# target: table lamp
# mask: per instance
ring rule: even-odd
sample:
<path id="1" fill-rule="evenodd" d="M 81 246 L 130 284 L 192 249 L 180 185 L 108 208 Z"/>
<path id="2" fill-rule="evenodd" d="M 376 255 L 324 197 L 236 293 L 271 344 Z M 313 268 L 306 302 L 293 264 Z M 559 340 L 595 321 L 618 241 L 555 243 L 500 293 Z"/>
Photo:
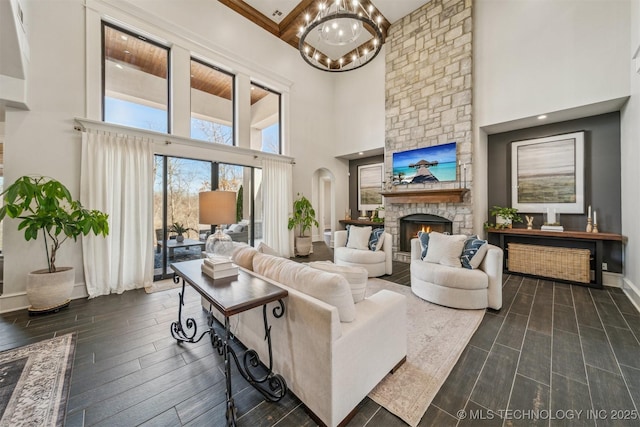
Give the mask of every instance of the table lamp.
<path id="1" fill-rule="evenodd" d="M 205 251 L 208 256 L 214 255 L 229 257 L 233 249 L 233 243 L 230 236 L 222 232 L 221 224 L 231 224 L 235 222 L 236 218 L 236 193 L 229 191 L 210 191 L 199 193 L 199 223 L 204 224 L 216 225 L 216 232 L 208 236 L 205 246 Z"/>

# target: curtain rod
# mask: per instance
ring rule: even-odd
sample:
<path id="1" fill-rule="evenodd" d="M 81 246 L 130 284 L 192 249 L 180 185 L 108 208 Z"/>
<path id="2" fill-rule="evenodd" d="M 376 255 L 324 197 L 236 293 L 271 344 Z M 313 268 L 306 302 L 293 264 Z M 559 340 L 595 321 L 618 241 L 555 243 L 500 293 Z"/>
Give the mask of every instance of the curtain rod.
<path id="1" fill-rule="evenodd" d="M 295 158 L 287 156 L 269 153 L 241 147 L 212 143 L 179 136 L 171 135 L 153 131 L 135 128 L 88 119 L 75 117 L 75 121 L 74 130 L 82 132 L 90 130 L 120 133 L 126 135 L 138 136 L 151 139 L 153 143 L 167 145 L 175 144 L 200 148 L 211 149 L 237 154 L 251 156 L 255 159 L 269 159 L 282 162 L 287 162 L 295 166 Z"/>

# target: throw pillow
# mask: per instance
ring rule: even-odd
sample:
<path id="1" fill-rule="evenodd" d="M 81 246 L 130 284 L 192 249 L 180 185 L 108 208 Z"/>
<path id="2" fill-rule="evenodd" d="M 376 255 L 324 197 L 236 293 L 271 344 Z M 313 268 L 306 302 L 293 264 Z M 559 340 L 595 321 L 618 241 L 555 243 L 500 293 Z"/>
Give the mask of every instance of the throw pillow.
<path id="1" fill-rule="evenodd" d="M 429 233 L 427 232 L 419 231 L 418 234 L 418 239 L 420 240 L 421 250 L 422 248 L 421 256 L 421 260 L 425 260 L 424 259 L 427 253 L 429 241 Z"/>
<path id="2" fill-rule="evenodd" d="M 368 226 L 362 227 L 353 226 L 349 228 L 349 232 L 346 247 L 356 249 L 368 250 L 369 239 L 372 231 L 372 227 Z"/>
<path id="3" fill-rule="evenodd" d="M 429 238 L 429 246 L 424 260 L 430 262 L 448 266 L 461 268 L 460 256 L 464 247 L 467 236 L 463 235 L 447 235 L 436 232 L 431 232 Z"/>
<path id="4" fill-rule="evenodd" d="M 274 249 L 267 245 L 263 242 L 261 242 L 257 248 L 258 252 L 274 256 L 280 256 L 280 254 Z"/>
<path id="5" fill-rule="evenodd" d="M 477 235 L 471 235 L 465 242 L 462 254 L 460 258 L 463 267 L 470 269 L 477 269 L 483 260 L 488 248 L 488 242 L 485 240 L 479 239 Z"/>
<path id="6" fill-rule="evenodd" d="M 373 251 L 378 251 L 381 249 L 384 242 L 384 228 L 379 227 L 372 230 L 369 240 L 369 249 Z"/>
<path id="7" fill-rule="evenodd" d="M 309 263 L 309 266 L 316 269 L 338 274 L 344 277 L 350 285 L 352 296 L 355 304 L 364 300 L 368 276 L 368 271 L 363 267 L 337 265 L 329 261 L 316 261 Z"/>
<path id="8" fill-rule="evenodd" d="M 297 270 L 294 283 L 284 283 L 284 284 L 333 306 L 337 308 L 338 314 L 341 322 L 352 322 L 356 316 L 355 306 L 349 284 L 345 278 L 337 274 L 321 271 L 304 265 L 304 268 Z"/>
<path id="9" fill-rule="evenodd" d="M 244 229 L 244 225 L 240 224 L 233 224 L 228 228 L 229 232 L 234 233 L 238 233 L 243 231 Z"/>

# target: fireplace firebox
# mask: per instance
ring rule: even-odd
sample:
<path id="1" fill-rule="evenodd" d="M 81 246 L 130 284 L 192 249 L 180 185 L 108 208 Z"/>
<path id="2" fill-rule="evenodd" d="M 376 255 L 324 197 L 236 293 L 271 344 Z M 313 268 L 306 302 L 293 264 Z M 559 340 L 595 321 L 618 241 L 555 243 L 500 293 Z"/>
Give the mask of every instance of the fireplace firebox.
<path id="1" fill-rule="evenodd" d="M 400 234 L 399 239 L 400 241 L 400 252 L 411 252 L 411 239 L 417 237 L 418 231 L 429 232 L 434 231 L 444 233 L 452 233 L 452 222 L 446 218 L 440 216 L 428 214 L 413 214 L 400 218 Z"/>

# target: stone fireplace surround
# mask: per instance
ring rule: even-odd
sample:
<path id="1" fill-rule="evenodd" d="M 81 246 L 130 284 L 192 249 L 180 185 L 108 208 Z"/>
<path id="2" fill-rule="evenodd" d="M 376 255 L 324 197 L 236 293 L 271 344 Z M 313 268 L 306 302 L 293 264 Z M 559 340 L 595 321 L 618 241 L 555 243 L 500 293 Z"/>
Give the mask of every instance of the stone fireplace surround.
<path id="1" fill-rule="evenodd" d="M 387 203 L 385 209 L 385 231 L 392 235 L 393 246 L 393 259 L 396 261 L 410 263 L 410 252 L 400 251 L 400 220 L 404 217 L 415 214 L 427 214 L 439 216 L 448 219 L 451 223 L 451 234 L 471 234 L 473 227 L 473 221 L 471 209 L 468 203 L 457 203 L 403 204 Z"/>

